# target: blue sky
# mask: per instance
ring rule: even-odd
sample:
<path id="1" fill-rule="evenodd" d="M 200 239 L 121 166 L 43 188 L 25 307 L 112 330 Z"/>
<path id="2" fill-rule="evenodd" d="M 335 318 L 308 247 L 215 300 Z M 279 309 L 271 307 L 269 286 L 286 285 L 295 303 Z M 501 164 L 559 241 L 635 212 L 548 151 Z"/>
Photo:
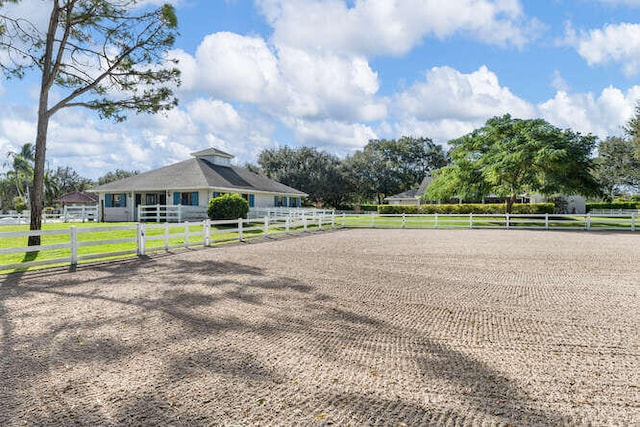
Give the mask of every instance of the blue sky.
<path id="1" fill-rule="evenodd" d="M 364 146 L 371 138 L 397 138 L 403 135 L 427 136 L 442 144 L 482 125 L 490 117 L 507 113 L 524 118 L 542 117 L 557 126 L 604 137 L 619 135 L 640 95 L 640 0 L 349 0 L 175 0 L 181 34 L 169 56 L 179 58 L 183 84 L 177 90 L 181 106 L 165 115 L 132 117 L 121 125 L 99 120 L 84 110 L 64 110 L 54 116 L 49 135 L 48 157 L 50 166 L 71 165 L 83 175 L 94 179 L 114 168 L 147 170 L 188 158 L 189 153 L 214 145 L 237 156 L 236 163 L 254 162 L 260 150 L 280 146 L 314 146 L 343 157 Z M 37 80 L 29 75 L 23 82 L 3 80 L 0 84 L 0 154 L 34 140 Z M 23 0 L 19 10 L 36 21 L 46 18 L 46 0 Z M 152 5 L 161 1 L 145 0 Z"/>

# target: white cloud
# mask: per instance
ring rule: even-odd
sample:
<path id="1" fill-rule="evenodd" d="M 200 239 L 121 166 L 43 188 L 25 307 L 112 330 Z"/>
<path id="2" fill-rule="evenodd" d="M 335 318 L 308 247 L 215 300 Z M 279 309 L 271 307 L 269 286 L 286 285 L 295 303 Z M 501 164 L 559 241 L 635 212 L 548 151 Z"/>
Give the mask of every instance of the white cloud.
<path id="1" fill-rule="evenodd" d="M 605 65 L 611 63 L 620 64 L 624 73 L 629 76 L 640 73 L 640 24 L 624 23 L 607 25 L 600 29 L 595 29 L 588 31 L 583 31 L 577 34 L 570 26 L 567 30 L 566 41 L 577 49 L 578 53 L 591 65 Z"/>
<path id="2" fill-rule="evenodd" d="M 535 116 L 535 107 L 513 94 L 508 88 L 501 86 L 497 76 L 484 65 L 477 70 L 467 75 L 449 67 L 435 67 L 427 72 L 423 81 L 416 82 L 406 90 L 396 95 L 393 101 L 393 110 L 398 119 L 397 129 L 402 133 L 415 135 L 422 134 L 441 140 L 455 138 L 483 124 L 488 118 L 509 113 L 515 116 L 528 118 Z"/>
<path id="3" fill-rule="evenodd" d="M 569 91 L 569 86 L 567 82 L 562 75 L 559 70 L 554 70 L 551 86 L 558 91 L 562 91 L 566 92 Z"/>
<path id="4" fill-rule="evenodd" d="M 175 51 L 170 55 L 180 60 L 179 66 L 182 71 L 183 88 L 187 90 L 202 90 L 217 97 L 233 101 L 260 103 L 278 96 L 280 81 L 277 58 L 262 38 L 243 36 L 233 33 L 221 32 L 207 35 L 198 47 L 193 57 L 183 51 Z"/>
<path id="5" fill-rule="evenodd" d="M 258 105 L 267 113 L 277 117 L 290 116 L 321 119 L 348 119 L 368 121 L 377 120 L 386 117 L 386 104 L 375 98 L 379 85 L 377 73 L 372 70 L 364 57 L 340 55 L 324 52 L 311 53 L 298 49 L 283 47 L 276 50 L 269 47 L 264 39 L 257 37 L 248 37 L 230 33 L 215 33 L 205 37 L 193 57 L 182 51 L 173 51 L 172 55 L 180 60 L 184 90 L 192 92 L 203 92 L 215 98 Z"/>
<path id="6" fill-rule="evenodd" d="M 343 122 L 334 120 L 325 120 L 313 121 L 301 119 L 291 119 L 288 124 L 293 131 L 297 142 L 301 145 L 314 146 L 336 155 L 345 155 L 350 153 L 365 146 L 370 139 L 375 139 L 378 137 L 375 131 L 368 126 L 358 123 Z"/>
<path id="7" fill-rule="evenodd" d="M 633 115 L 635 102 L 640 98 L 640 86 L 634 86 L 625 92 L 611 86 L 604 89 L 598 96 L 588 93 L 571 94 L 564 91 L 557 92 L 554 98 L 542 103 L 538 106 L 541 116 L 554 125 L 564 128 L 570 128 L 583 133 L 592 133 L 602 138 L 622 134 L 622 128 Z"/>
<path id="8" fill-rule="evenodd" d="M 400 0 L 394 1 L 356 0 L 351 7 L 345 0 L 258 0 L 265 16 L 274 28 L 275 44 L 308 50 L 317 49 L 366 55 L 377 54 L 404 54 L 420 43 L 425 36 L 432 36 L 443 39 L 459 33 L 466 34 L 483 42 L 502 45 L 524 46 L 538 31 L 541 25 L 533 20 L 526 20 L 519 0 L 464 0 L 444 2 L 440 0 Z"/>

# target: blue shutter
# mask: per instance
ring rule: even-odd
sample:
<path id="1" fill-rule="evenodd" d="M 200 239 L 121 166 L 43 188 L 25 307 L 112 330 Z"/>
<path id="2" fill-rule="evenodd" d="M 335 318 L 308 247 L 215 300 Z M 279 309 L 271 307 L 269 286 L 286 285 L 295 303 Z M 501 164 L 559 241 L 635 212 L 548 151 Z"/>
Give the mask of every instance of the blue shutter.
<path id="1" fill-rule="evenodd" d="M 106 195 L 105 193 L 105 207 L 106 207 L 110 208 L 114 206 L 112 206 L 112 195 L 107 193 Z"/>
<path id="2" fill-rule="evenodd" d="M 255 205 L 255 195 L 253 194 L 249 194 L 249 207 L 254 207 Z"/>
<path id="3" fill-rule="evenodd" d="M 199 199 L 198 201 L 199 195 L 200 194 L 196 191 L 197 192 L 192 192 L 192 206 L 198 206 L 199 204 Z"/>
<path id="4" fill-rule="evenodd" d="M 126 207 L 126 198 L 127 194 L 126 193 L 122 193 L 121 196 L 121 200 L 120 207 Z"/>
<path id="5" fill-rule="evenodd" d="M 290 197 L 289 200 L 289 207 L 294 207 L 295 203 L 295 199 L 292 197 Z"/>
<path id="6" fill-rule="evenodd" d="M 213 198 L 216 198 L 220 196 L 220 193 L 218 192 L 214 192 L 213 194 Z"/>
<path id="7" fill-rule="evenodd" d="M 174 192 L 173 197 L 173 204 L 176 205 L 180 205 L 180 193 L 178 192 Z"/>
<path id="8" fill-rule="evenodd" d="M 297 206 L 298 208 L 301 207 L 301 198 L 297 198 L 296 200 L 297 202 Z"/>
<path id="9" fill-rule="evenodd" d="M 274 207 L 278 207 L 278 196 L 274 196 Z"/>

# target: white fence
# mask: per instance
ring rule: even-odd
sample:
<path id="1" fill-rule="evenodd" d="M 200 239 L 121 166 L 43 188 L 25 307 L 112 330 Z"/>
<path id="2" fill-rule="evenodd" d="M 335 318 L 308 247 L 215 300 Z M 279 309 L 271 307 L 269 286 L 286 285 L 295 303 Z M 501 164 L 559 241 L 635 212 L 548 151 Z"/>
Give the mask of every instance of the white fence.
<path id="1" fill-rule="evenodd" d="M 3 247 L 0 243 L 0 271 L 7 272 L 19 269 L 51 265 L 69 265 L 74 266 L 83 261 L 136 255 L 141 256 L 158 251 L 167 251 L 174 248 L 188 248 L 198 246 L 209 246 L 220 243 L 235 241 L 241 242 L 252 239 L 269 237 L 274 235 L 300 233 L 336 228 L 335 216 L 327 216 L 275 219 L 268 218 L 213 221 L 153 224 L 139 223 L 135 225 L 96 227 L 88 228 L 72 226 L 67 229 L 12 232 L 0 232 L 0 242 L 7 242 L 11 239 L 24 239 L 23 245 L 12 247 Z M 42 237 L 43 245 L 26 247 L 26 237 L 37 235 Z M 106 245 L 117 245 L 118 250 L 105 250 Z M 10 257 L 14 254 L 23 255 L 22 261 Z M 50 239 L 51 243 L 43 243 Z M 36 257 L 41 259 L 28 260 Z"/>
<path id="2" fill-rule="evenodd" d="M 62 211 L 51 213 L 43 213 L 42 219 L 44 223 L 51 222 L 78 222 L 99 221 L 99 209 L 97 205 L 81 205 L 77 206 L 65 206 Z M 13 212 L 0 215 L 0 224 L 10 225 L 30 224 L 30 211 L 24 211 L 22 212 Z"/>
<path id="3" fill-rule="evenodd" d="M 140 222 L 172 222 L 199 221 L 207 219 L 207 212 L 205 207 L 199 206 L 167 205 L 139 205 L 137 208 L 137 217 Z M 294 218 L 311 217 L 316 218 L 320 216 L 324 217 L 329 215 L 333 215 L 336 211 L 330 210 L 299 208 L 271 207 L 273 208 L 250 208 L 248 215 L 248 219 L 261 219 L 266 217 L 272 219 L 289 217 Z"/>
<path id="4" fill-rule="evenodd" d="M 0 232 L 0 271 L 6 272 L 18 269 L 49 265 L 75 265 L 84 261 L 134 255 L 143 255 L 156 251 L 166 251 L 178 247 L 208 246 L 224 242 L 243 241 L 275 235 L 299 233 L 336 228 L 418 228 L 447 229 L 457 228 L 478 229 L 494 228 L 499 229 L 570 230 L 637 231 L 638 214 L 597 216 L 593 215 L 517 214 L 479 214 L 457 215 L 453 214 L 411 215 L 349 215 L 321 214 L 316 212 L 310 215 L 249 219 L 154 224 L 150 223 L 139 223 L 135 225 L 96 227 L 88 228 L 73 226 L 67 229 L 13 232 Z M 42 235 L 43 245 L 26 247 L 27 236 Z M 22 239 L 22 244 L 8 243 L 15 242 Z M 22 260 L 14 255 L 25 256 Z"/>
<path id="5" fill-rule="evenodd" d="M 341 226 L 351 228 L 444 228 L 499 229 L 576 230 L 636 231 L 639 215 L 633 213 L 629 215 L 608 215 L 598 216 L 589 214 L 583 215 L 529 214 L 387 214 L 364 214 L 356 216 L 342 216 Z"/>

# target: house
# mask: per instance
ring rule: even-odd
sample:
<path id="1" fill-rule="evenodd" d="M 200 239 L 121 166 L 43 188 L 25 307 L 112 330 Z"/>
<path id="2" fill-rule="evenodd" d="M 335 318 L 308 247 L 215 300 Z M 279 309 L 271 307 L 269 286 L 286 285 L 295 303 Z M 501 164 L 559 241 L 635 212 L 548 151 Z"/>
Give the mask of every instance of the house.
<path id="1" fill-rule="evenodd" d="M 54 202 L 62 207 L 69 206 L 83 206 L 94 205 L 98 203 L 98 196 L 95 194 L 84 192 L 80 192 L 76 191 L 76 192 L 69 193 L 64 195 L 59 198 L 54 200 Z"/>
<path id="2" fill-rule="evenodd" d="M 401 193 L 385 198 L 384 201 L 390 205 L 420 205 L 423 196 L 427 187 L 432 181 L 432 177 L 428 173 L 423 180 L 418 188 L 409 190 L 405 192 Z"/>
<path id="3" fill-rule="evenodd" d="M 192 158 L 184 161 L 120 180 L 108 183 L 88 190 L 98 195 L 101 212 L 101 219 L 108 222 L 127 221 L 137 221 L 138 206 L 159 205 L 180 206 L 202 218 L 206 217 L 206 208 L 210 199 L 225 193 L 238 193 L 248 201 L 250 208 L 300 207 L 302 200 L 307 194 L 242 168 L 230 165 L 234 156 L 214 148 L 210 148 L 190 154 Z"/>

